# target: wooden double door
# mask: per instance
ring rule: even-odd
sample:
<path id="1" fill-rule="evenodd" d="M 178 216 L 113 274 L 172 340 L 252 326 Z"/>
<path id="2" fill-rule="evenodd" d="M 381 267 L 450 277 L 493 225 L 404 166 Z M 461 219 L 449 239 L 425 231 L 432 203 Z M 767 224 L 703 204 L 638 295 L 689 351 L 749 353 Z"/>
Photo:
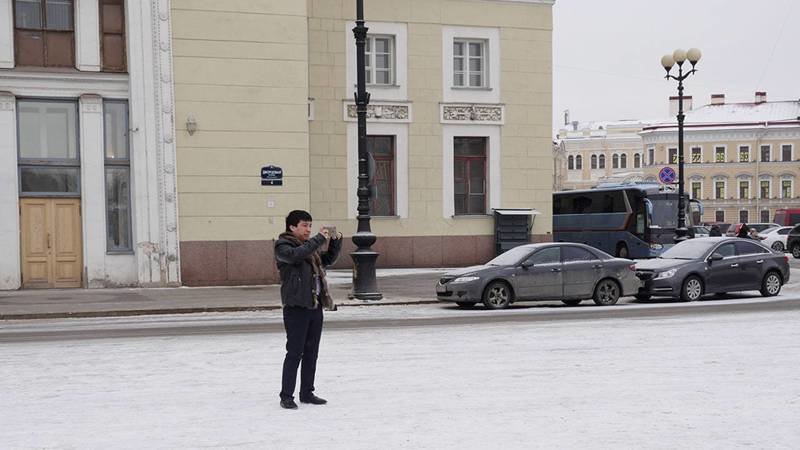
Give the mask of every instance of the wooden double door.
<path id="1" fill-rule="evenodd" d="M 20 205 L 22 288 L 76 288 L 82 286 L 82 240 L 80 199 L 70 198 L 21 198 Z"/>

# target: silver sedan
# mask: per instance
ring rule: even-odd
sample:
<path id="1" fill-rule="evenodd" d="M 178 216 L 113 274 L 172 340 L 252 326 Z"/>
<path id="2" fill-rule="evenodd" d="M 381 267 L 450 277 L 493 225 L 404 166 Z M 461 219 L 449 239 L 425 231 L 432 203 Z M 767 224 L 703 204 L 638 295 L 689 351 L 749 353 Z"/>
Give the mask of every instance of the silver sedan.
<path id="1" fill-rule="evenodd" d="M 634 262 L 628 259 L 616 258 L 592 247 L 575 243 L 542 243 L 523 245 L 512 249 L 483 265 L 470 267 L 447 273 L 438 282 L 436 288 L 438 300 L 457 303 L 460 307 L 469 308 L 481 301 L 488 309 L 503 309 L 515 301 L 532 300 L 559 300 L 568 305 L 574 306 L 587 299 L 593 299 L 597 305 L 614 305 L 621 296 L 636 294 L 641 282 L 636 278 Z"/>

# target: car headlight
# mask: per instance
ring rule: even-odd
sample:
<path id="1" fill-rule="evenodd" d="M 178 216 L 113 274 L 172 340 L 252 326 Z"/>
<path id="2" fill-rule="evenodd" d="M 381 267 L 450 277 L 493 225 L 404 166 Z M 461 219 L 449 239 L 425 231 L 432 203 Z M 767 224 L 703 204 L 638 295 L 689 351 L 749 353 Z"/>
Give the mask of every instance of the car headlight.
<path id="1" fill-rule="evenodd" d="M 465 283 L 475 281 L 479 279 L 479 277 L 475 276 L 463 276 L 465 277 L 461 277 L 457 278 L 451 282 L 452 284 Z"/>
<path id="2" fill-rule="evenodd" d="M 651 243 L 650 246 L 651 249 L 655 250 L 659 250 L 663 248 L 663 245 L 658 243 Z"/>
<path id="3" fill-rule="evenodd" d="M 658 274 L 655 279 L 664 279 L 673 277 L 677 272 L 677 269 L 672 269 L 665 271 Z"/>

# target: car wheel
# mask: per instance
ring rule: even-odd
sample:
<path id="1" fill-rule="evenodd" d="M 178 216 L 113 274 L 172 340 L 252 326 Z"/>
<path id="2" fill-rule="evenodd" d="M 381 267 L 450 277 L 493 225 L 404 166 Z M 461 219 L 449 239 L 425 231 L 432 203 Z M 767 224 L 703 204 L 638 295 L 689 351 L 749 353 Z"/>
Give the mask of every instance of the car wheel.
<path id="1" fill-rule="evenodd" d="M 646 301 L 651 299 L 652 296 L 649 294 L 635 294 L 636 301 L 637 300 L 642 301 Z"/>
<path id="2" fill-rule="evenodd" d="M 502 281 L 494 281 L 488 285 L 483 294 L 483 303 L 487 309 L 504 309 L 508 307 L 513 300 L 513 294 L 509 285 Z"/>
<path id="3" fill-rule="evenodd" d="M 701 279 L 697 275 L 694 275 L 687 277 L 682 286 L 681 295 L 681 299 L 684 301 L 691 302 L 699 300 L 703 294 L 703 284 Z"/>
<path id="4" fill-rule="evenodd" d="M 764 297 L 768 297 L 775 296 L 779 294 L 782 286 L 782 280 L 779 274 L 774 271 L 769 271 L 762 280 L 760 292 Z"/>
<path id="5" fill-rule="evenodd" d="M 583 301 L 579 299 L 568 299 L 566 300 L 562 300 L 563 303 L 569 306 L 577 306 Z"/>
<path id="6" fill-rule="evenodd" d="M 621 290 L 618 284 L 614 280 L 608 279 L 604 279 L 598 283 L 595 289 L 593 299 L 596 304 L 602 306 L 608 306 L 616 304 L 621 294 Z"/>
<path id="7" fill-rule="evenodd" d="M 616 257 L 623 258 L 628 258 L 629 256 L 629 251 L 627 246 L 625 243 L 621 243 L 617 245 L 616 253 Z"/>
<path id="8" fill-rule="evenodd" d="M 474 307 L 476 303 L 474 302 L 456 302 L 456 304 L 460 307 L 464 309 L 470 309 Z"/>
<path id="9" fill-rule="evenodd" d="M 800 244 L 796 243 L 794 244 L 793 244 L 791 248 L 791 252 L 794 258 L 800 259 Z"/>
<path id="10" fill-rule="evenodd" d="M 784 252 L 785 248 L 784 249 L 784 244 L 781 242 L 775 241 L 771 246 L 771 248 L 779 252 Z"/>

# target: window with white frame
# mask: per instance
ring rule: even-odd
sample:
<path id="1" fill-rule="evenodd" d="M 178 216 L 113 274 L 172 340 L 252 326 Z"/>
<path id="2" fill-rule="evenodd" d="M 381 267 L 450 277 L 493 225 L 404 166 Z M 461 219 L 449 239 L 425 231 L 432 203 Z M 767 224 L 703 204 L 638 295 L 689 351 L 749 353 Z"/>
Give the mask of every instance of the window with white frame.
<path id="1" fill-rule="evenodd" d="M 702 147 L 692 147 L 691 150 L 691 162 L 694 163 L 702 163 Z"/>
<path id="2" fill-rule="evenodd" d="M 738 187 L 739 200 L 740 199 L 749 199 L 750 197 L 750 181 L 748 180 L 739 180 Z"/>
<path id="3" fill-rule="evenodd" d="M 714 182 L 714 198 L 720 200 L 725 199 L 726 189 L 726 181 L 722 179 L 715 179 Z"/>
<path id="4" fill-rule="evenodd" d="M 593 169 L 593 170 L 598 168 L 598 159 L 597 155 L 591 155 L 590 160 L 590 168 Z"/>
<path id="5" fill-rule="evenodd" d="M 128 102 L 123 100 L 105 100 L 103 104 L 104 114 L 105 177 L 105 184 L 107 239 L 107 252 L 129 252 L 133 250 L 132 244 L 130 176 L 130 159 L 128 113 Z"/>
<path id="6" fill-rule="evenodd" d="M 480 39 L 471 39 L 455 38 L 453 44 L 453 86 L 459 87 L 482 88 L 487 86 L 487 72 L 486 74 L 487 61 L 486 57 L 487 51 L 487 41 Z"/>
<path id="7" fill-rule="evenodd" d="M 395 151 L 395 136 L 367 135 L 367 151 L 372 156 L 374 163 L 374 177 L 373 182 L 375 190 L 370 201 L 370 210 L 373 216 L 396 216 L 396 193 L 395 166 L 396 162 Z"/>
<path id="8" fill-rule="evenodd" d="M 749 211 L 747 210 L 740 210 L 739 213 L 739 220 L 741 223 L 745 223 L 749 222 Z"/>
<path id="9" fill-rule="evenodd" d="M 793 198 L 793 180 L 790 178 L 782 178 L 781 181 L 781 198 Z"/>
<path id="10" fill-rule="evenodd" d="M 635 153 L 634 156 L 633 168 L 641 168 L 641 156 L 639 153 Z"/>
<path id="11" fill-rule="evenodd" d="M 653 148 L 649 148 L 648 151 L 648 165 L 652 165 L 651 166 L 655 164 L 655 149 Z"/>
<path id="12" fill-rule="evenodd" d="M 739 146 L 739 162 L 750 162 L 750 146 Z"/>
<path id="13" fill-rule="evenodd" d="M 668 164 L 677 164 L 678 162 L 678 149 L 676 148 L 669 148 L 668 151 Z"/>
<path id="14" fill-rule="evenodd" d="M 393 85 L 395 82 L 394 69 L 394 40 L 394 36 L 384 35 L 368 35 L 365 47 L 365 67 L 366 83 L 372 85 Z"/>
<path id="15" fill-rule="evenodd" d="M 716 146 L 714 151 L 715 156 L 715 160 L 713 160 L 717 163 L 724 163 L 726 160 L 726 148 L 723 146 Z"/>
<path id="16" fill-rule="evenodd" d="M 700 181 L 691 181 L 691 191 L 692 199 L 701 199 L 702 193 L 702 182 Z"/>
<path id="17" fill-rule="evenodd" d="M 612 159 L 612 169 L 618 169 L 619 167 L 619 155 L 617 154 L 613 154 Z"/>
<path id="18" fill-rule="evenodd" d="M 568 170 L 574 170 L 574 158 L 571 154 L 569 157 L 568 155 Z"/>
<path id="19" fill-rule="evenodd" d="M 454 137 L 454 210 L 456 215 L 477 215 L 486 214 L 487 208 L 487 189 L 488 137 Z"/>
<path id="20" fill-rule="evenodd" d="M 620 155 L 620 168 L 624 168 L 623 169 L 627 168 L 627 154 L 624 153 Z"/>
<path id="21" fill-rule="evenodd" d="M 770 162 L 771 160 L 771 145 L 762 145 L 760 151 L 761 155 L 760 160 L 762 162 Z"/>
<path id="22" fill-rule="evenodd" d="M 724 222 L 725 220 L 725 215 L 724 210 L 719 210 L 715 211 L 715 221 L 718 222 Z"/>
<path id="23" fill-rule="evenodd" d="M 762 209 L 760 213 L 760 221 L 764 223 L 769 222 L 770 222 L 770 211 L 767 209 Z"/>
<path id="24" fill-rule="evenodd" d="M 782 161 L 792 161 L 793 153 L 793 146 L 790 144 L 783 144 L 782 146 L 781 144 L 781 149 Z"/>
<path id="25" fill-rule="evenodd" d="M 760 198 L 765 199 L 767 199 L 771 197 L 771 180 L 767 179 L 761 179 L 760 182 L 760 191 L 759 189 Z"/>
<path id="26" fill-rule="evenodd" d="M 581 170 L 582 168 L 582 157 L 581 155 L 577 155 L 575 158 L 575 169 L 577 170 Z"/>
<path id="27" fill-rule="evenodd" d="M 605 169 L 606 167 L 606 159 L 605 155 L 601 154 L 598 159 L 598 168 L 601 169 Z"/>

